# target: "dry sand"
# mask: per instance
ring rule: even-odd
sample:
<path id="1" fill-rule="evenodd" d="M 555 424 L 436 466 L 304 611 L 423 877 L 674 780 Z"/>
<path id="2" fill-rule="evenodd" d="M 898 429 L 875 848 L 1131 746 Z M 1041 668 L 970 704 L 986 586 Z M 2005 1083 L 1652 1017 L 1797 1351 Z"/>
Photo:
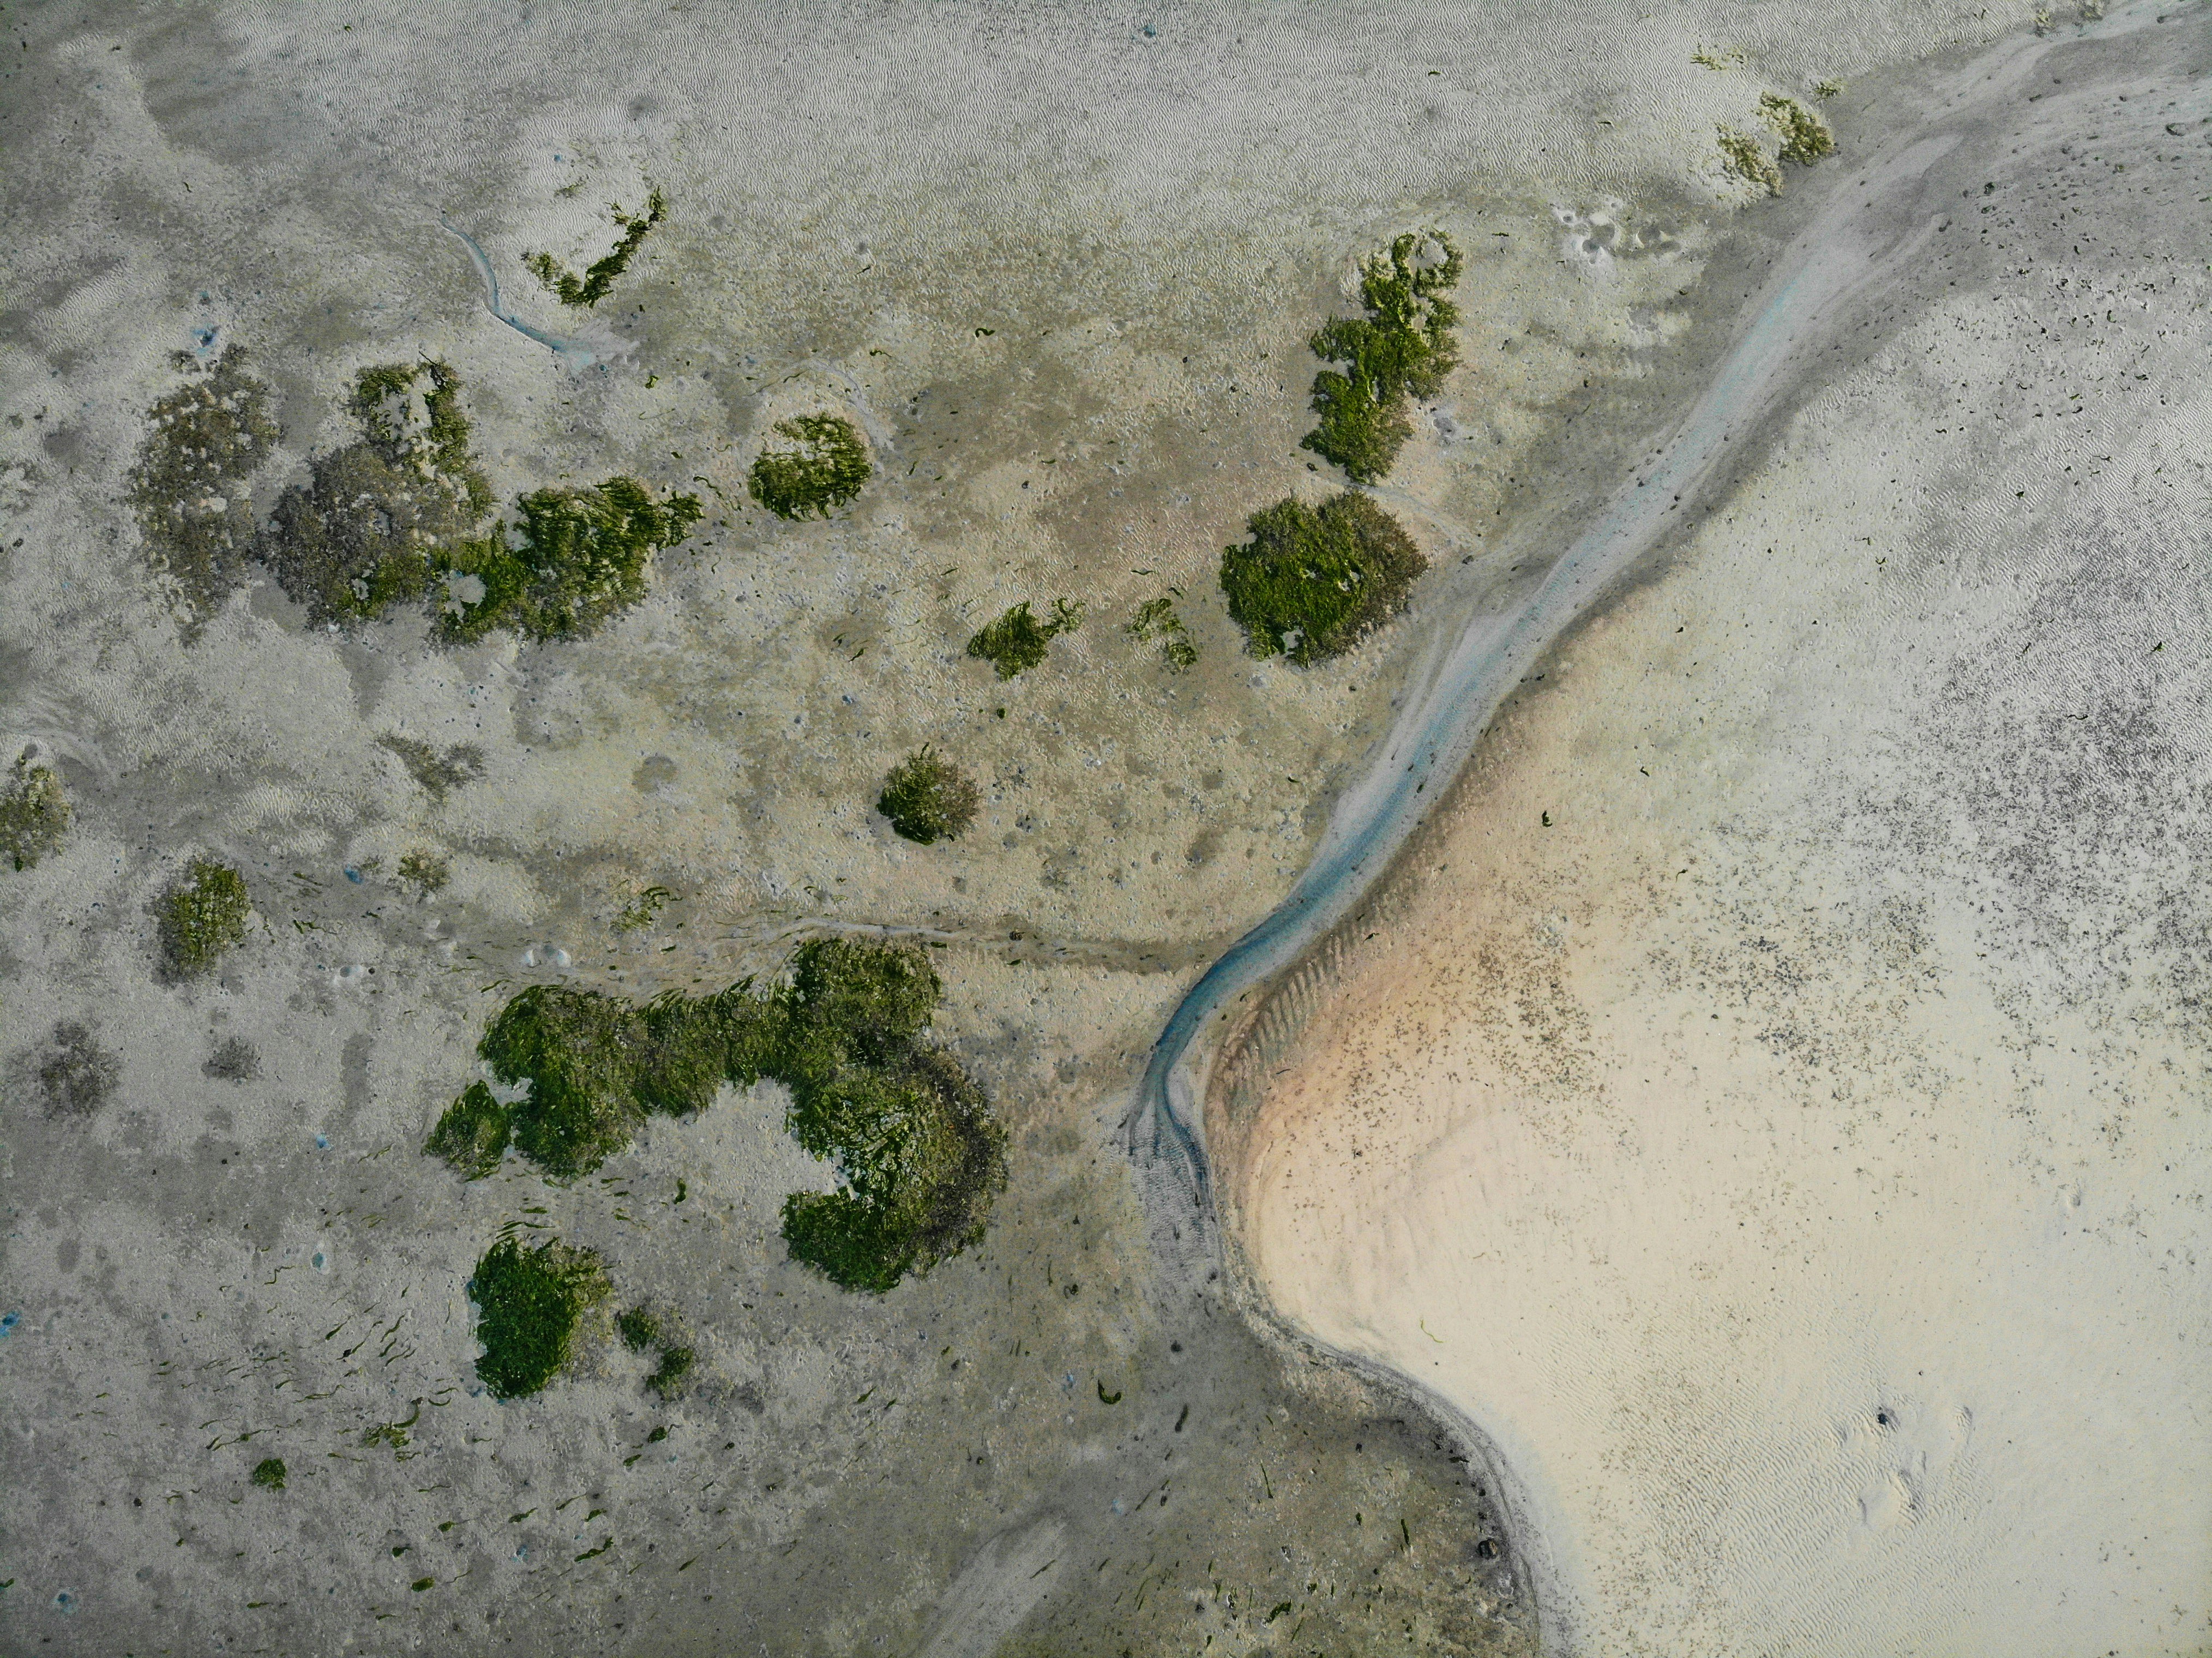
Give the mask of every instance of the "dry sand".
<path id="1" fill-rule="evenodd" d="M 1549 1649 L 1592 1654 L 2199 1654 L 2212 1644 L 2212 1143 L 2205 1119 L 2206 858 L 2212 853 L 2205 574 L 2207 277 L 2195 231 L 2207 182 L 2201 47 L 2178 59 L 2141 50 L 2073 132 L 2025 110 L 1919 270 L 1866 312 L 1838 370 L 1660 572 L 1562 641 L 1499 720 L 1449 805 L 1401 858 L 1395 889 L 1338 935 L 1218 1073 L 1208 1114 L 1243 1266 L 1283 1319 L 1311 1338 L 1417 1380 L 1496 1445 L 1509 1467 Z"/>

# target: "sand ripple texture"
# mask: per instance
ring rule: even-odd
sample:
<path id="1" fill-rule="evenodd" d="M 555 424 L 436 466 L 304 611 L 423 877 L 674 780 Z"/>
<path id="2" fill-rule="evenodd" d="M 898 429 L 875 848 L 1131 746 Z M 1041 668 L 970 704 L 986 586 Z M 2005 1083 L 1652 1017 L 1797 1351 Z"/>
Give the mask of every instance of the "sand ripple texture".
<path id="1" fill-rule="evenodd" d="M 1389 897 L 1334 934 L 1217 1066 L 1207 1121 L 1237 1255 L 1286 1320 L 1322 1342 L 1408 1376 L 1490 1439 L 1508 1466 L 1551 1649 L 1592 1655 L 2199 1654 L 2212 1647 L 2212 1146 L 2206 1102 L 2212 770 L 2205 574 L 2207 271 L 2180 234 L 2209 187 L 2202 40 L 2171 51 L 2141 35 L 2051 53 L 1984 131 L 1965 135 L 1922 262 L 1867 305 L 1823 388 L 1807 398 L 1662 573 L 1580 623 L 1509 701 L 1440 816 L 1409 844 Z"/>

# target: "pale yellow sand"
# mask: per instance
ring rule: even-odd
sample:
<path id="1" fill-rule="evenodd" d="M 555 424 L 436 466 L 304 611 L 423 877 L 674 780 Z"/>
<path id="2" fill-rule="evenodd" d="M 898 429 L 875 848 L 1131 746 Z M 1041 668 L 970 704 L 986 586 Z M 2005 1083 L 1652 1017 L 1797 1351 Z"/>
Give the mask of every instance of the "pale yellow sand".
<path id="1" fill-rule="evenodd" d="M 2203 559 L 2206 401 L 2175 368 L 2203 350 L 2203 275 L 2169 263 L 2173 301 L 2118 274 L 2043 270 L 2012 293 L 1948 295 L 1814 404 L 1668 572 L 1570 640 L 1503 720 L 1413 872 L 1395 920 L 1362 939 L 1297 1042 L 1218 1068 L 1209 1118 L 1243 1265 L 1295 1327 L 1419 1381 L 1493 1439 L 1503 1455 L 1554 1649 L 1600 1654 L 2198 1654 L 2212 1647 L 2212 1133 L 2208 1133 L 2207 670 Z M 2093 373 L 2059 381 L 2039 331 L 2097 332 Z"/>

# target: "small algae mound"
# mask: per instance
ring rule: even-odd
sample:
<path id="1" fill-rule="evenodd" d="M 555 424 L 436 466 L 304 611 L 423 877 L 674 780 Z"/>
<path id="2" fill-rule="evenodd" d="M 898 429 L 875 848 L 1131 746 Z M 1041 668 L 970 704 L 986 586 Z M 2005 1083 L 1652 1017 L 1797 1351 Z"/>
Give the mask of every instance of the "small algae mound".
<path id="1" fill-rule="evenodd" d="M 442 1114 L 424 1147 L 471 1179 L 491 1172 L 509 1143 L 551 1176 L 573 1180 L 628 1145 L 649 1114 L 687 1115 L 705 1108 L 724 1081 L 745 1087 L 768 1077 L 792 1090 L 788 1128 L 811 1154 L 834 1161 L 844 1184 L 836 1193 L 793 1194 L 784 1205 L 783 1232 L 791 1254 L 847 1287 L 881 1292 L 981 1239 L 993 1197 L 1006 1186 L 1005 1137 L 980 1089 L 951 1057 L 922 1041 L 943 987 L 923 952 L 907 946 L 830 939 L 805 944 L 793 955 L 791 984 L 755 994 L 750 981 L 701 999 L 671 993 L 641 1006 L 596 992 L 538 985 L 520 993 L 493 1020 L 477 1049 L 503 1084 L 529 1084 L 526 1098 L 503 1105 L 483 1083 L 471 1085 Z"/>
<path id="2" fill-rule="evenodd" d="M 611 1292 L 601 1260 L 595 1252 L 552 1241 L 528 1248 L 511 1236 L 498 1239 L 479 1260 L 466 1289 L 479 1309 L 477 1336 L 485 1350 L 476 1363 L 477 1375 L 494 1398 L 504 1400 L 521 1398 L 541 1390 L 568 1361 L 575 1329 L 584 1309 Z"/>
<path id="3" fill-rule="evenodd" d="M 84 1023 L 64 1019 L 54 1026 L 50 1048 L 38 1066 L 38 1078 L 49 1116 L 82 1117 L 93 1114 L 112 1097 L 119 1082 L 120 1066 L 117 1057 L 99 1046 Z"/>
<path id="4" fill-rule="evenodd" d="M 483 751 L 477 744 L 453 744 L 441 754 L 428 744 L 393 732 L 379 738 L 379 744 L 398 757 L 411 777 L 436 801 L 442 801 L 451 791 L 483 778 L 486 770 Z"/>
<path id="5" fill-rule="evenodd" d="M 657 1365 L 644 1384 L 665 1400 L 676 1395 L 696 1363 L 695 1350 L 677 1341 L 659 1316 L 641 1307 L 620 1313 L 615 1321 L 617 1332 L 626 1346 L 635 1351 L 657 1350 Z"/>
<path id="6" fill-rule="evenodd" d="M 592 307 L 610 291 L 614 282 L 623 275 L 647 235 L 665 216 L 667 202 L 658 188 L 649 191 L 646 212 L 635 216 L 627 214 L 619 203 L 611 203 L 611 215 L 623 233 L 610 253 L 588 266 L 580 279 L 544 252 L 526 254 L 522 263 L 565 306 L 581 308 Z"/>
<path id="7" fill-rule="evenodd" d="M 28 752 L 18 756 L 4 780 L 0 780 L 0 852 L 17 872 L 35 866 L 40 859 L 57 849 L 69 825 L 72 811 L 58 775 L 48 766 L 31 764 Z"/>
<path id="8" fill-rule="evenodd" d="M 224 1039 L 216 1045 L 202 1067 L 203 1074 L 211 1078 L 242 1084 L 258 1079 L 261 1073 L 260 1055 L 253 1045 L 241 1038 L 232 1036 Z"/>
<path id="9" fill-rule="evenodd" d="M 311 482 L 285 491 L 258 550 L 286 592 L 319 623 L 375 620 L 399 604 L 427 602 L 443 640 L 465 644 L 502 628 L 537 641 L 585 637 L 644 598 L 651 554 L 679 544 L 703 513 L 698 499 L 678 492 L 658 501 L 641 482 L 620 475 L 592 487 L 547 487 L 519 496 L 512 519 L 477 534 L 494 502 L 470 446 L 471 428 L 459 406 L 460 380 L 445 363 L 433 361 L 362 369 L 349 404 L 363 438 L 313 461 Z M 419 740 L 389 736 L 384 740 L 434 798 L 481 774 L 481 753 L 464 744 L 441 756 Z"/>
<path id="10" fill-rule="evenodd" d="M 1781 194 L 1785 185 L 1778 165 L 1765 152 L 1754 137 L 1723 125 L 1717 129 L 1717 140 L 1726 173 L 1771 195 Z"/>
<path id="11" fill-rule="evenodd" d="M 447 859 L 426 849 L 416 848 L 402 855 L 395 869 L 400 882 L 415 889 L 419 898 L 445 888 L 450 880 L 450 865 Z"/>
<path id="12" fill-rule="evenodd" d="M 257 1487 L 275 1491 L 285 1490 L 288 1469 L 282 1458 L 272 1457 L 264 1459 L 257 1465 L 250 1475 L 251 1483 Z"/>
<path id="13" fill-rule="evenodd" d="M 446 597 L 439 607 L 441 632 L 455 642 L 473 641 L 501 627 L 538 641 L 582 638 L 644 598 L 650 556 L 681 544 L 703 513 L 697 497 L 678 492 L 659 502 L 637 479 L 619 476 L 592 487 L 540 489 L 518 498 L 519 520 L 500 534 L 465 543 L 440 564 Z"/>
<path id="14" fill-rule="evenodd" d="M 471 428 L 459 406 L 460 382 L 447 364 L 431 362 L 367 367 L 360 371 L 349 405 L 363 438 L 312 461 L 310 483 L 289 488 L 278 500 L 260 555 L 288 594 L 319 623 L 375 618 L 394 604 L 424 598 L 445 559 L 488 516 L 492 493 L 470 448 Z"/>
<path id="15" fill-rule="evenodd" d="M 1413 429 L 1404 405 L 1407 397 L 1432 398 L 1457 360 L 1450 334 L 1459 317 L 1455 307 L 1443 296 L 1458 284 L 1463 258 L 1446 234 L 1432 231 L 1398 235 L 1387 252 L 1372 256 L 1363 264 L 1360 291 L 1365 318 L 1331 319 L 1311 337 L 1309 347 L 1324 361 L 1344 363 L 1344 370 L 1325 369 L 1316 377 L 1311 403 L 1322 422 L 1301 445 L 1339 465 L 1356 482 L 1374 483 L 1385 475 Z"/>
<path id="16" fill-rule="evenodd" d="M 1818 115 L 1794 99 L 1769 92 L 1759 98 L 1760 113 L 1781 137 L 1780 160 L 1808 166 L 1835 151 L 1833 134 Z"/>
<path id="17" fill-rule="evenodd" d="M 771 430 L 793 443 L 789 448 L 763 447 L 749 474 L 749 493 L 763 507 L 788 520 L 828 516 L 855 498 L 872 474 L 866 446 L 852 422 L 837 415 L 817 414 L 779 421 Z"/>
<path id="18" fill-rule="evenodd" d="M 1406 609 L 1413 583 L 1428 568 L 1426 560 L 1395 519 L 1364 493 L 1344 493 L 1313 509 L 1291 498 L 1254 514 L 1248 522 L 1252 540 L 1224 550 L 1220 577 L 1231 616 L 1247 633 L 1249 653 L 1261 659 L 1281 653 L 1302 665 L 1337 655 Z"/>
<path id="19" fill-rule="evenodd" d="M 971 636 L 965 648 L 969 657 L 990 661 L 1000 680 L 1007 681 L 1044 661 L 1051 638 L 1080 626 L 1083 606 L 1063 598 L 1055 601 L 1051 620 L 1039 623 L 1026 600 L 1011 608 Z"/>
<path id="20" fill-rule="evenodd" d="M 1183 672 L 1197 664 L 1199 652 L 1188 638 L 1187 629 L 1174 604 L 1182 595 L 1180 589 L 1171 589 L 1170 593 L 1145 602 L 1125 628 L 1126 634 L 1141 642 L 1158 641 L 1163 661 L 1171 672 Z"/>
<path id="21" fill-rule="evenodd" d="M 186 879 L 166 892 L 156 908 L 166 964 L 180 975 L 193 975 L 205 971 L 243 938 L 251 902 L 243 878 L 235 869 L 207 860 L 194 860 Z"/>
<path id="22" fill-rule="evenodd" d="M 270 410 L 267 385 L 246 372 L 243 349 L 228 347 L 209 373 L 157 401 L 149 413 L 149 428 L 130 479 L 130 494 L 151 561 L 175 581 L 190 611 L 199 616 L 217 607 L 242 580 L 255 544 L 255 515 L 244 483 L 274 451 L 280 432 Z M 189 354 L 179 354 L 181 364 L 191 366 Z"/>
<path id="23" fill-rule="evenodd" d="M 926 746 L 899 762 L 888 774 L 877 805 L 900 836 L 922 845 L 957 838 L 972 824 L 981 801 L 976 783 L 952 762 Z"/>

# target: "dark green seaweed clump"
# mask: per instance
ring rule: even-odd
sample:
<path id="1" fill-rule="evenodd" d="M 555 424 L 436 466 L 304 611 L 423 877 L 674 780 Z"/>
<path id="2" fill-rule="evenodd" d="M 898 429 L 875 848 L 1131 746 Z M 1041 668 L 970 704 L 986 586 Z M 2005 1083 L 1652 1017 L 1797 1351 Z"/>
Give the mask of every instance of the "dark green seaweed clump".
<path id="1" fill-rule="evenodd" d="M 255 516 L 245 480 L 275 452 L 280 431 L 270 410 L 270 388 L 246 370 L 243 348 L 234 345 L 226 349 L 208 373 L 157 401 L 149 412 L 149 428 L 130 478 L 130 493 L 152 562 L 175 580 L 191 612 L 202 620 L 245 580 L 255 544 Z"/>
<path id="2" fill-rule="evenodd" d="M 852 422 L 836 415 L 814 414 L 780 421 L 771 428 L 776 435 L 792 440 L 789 447 L 763 447 L 749 473 L 749 491 L 761 505 L 788 520 L 827 516 L 855 498 L 872 474 L 866 445 Z"/>
<path id="3" fill-rule="evenodd" d="M 1794 99 L 1778 94 L 1765 93 L 1759 99 L 1760 113 L 1781 137 L 1779 159 L 1807 167 L 1835 151 L 1833 134 L 1819 115 Z"/>
<path id="4" fill-rule="evenodd" d="M 438 607 L 440 630 L 449 641 L 472 641 L 500 627 L 538 640 L 583 638 L 644 598 L 651 555 L 679 544 L 703 513 L 697 497 L 677 492 L 659 501 L 635 478 L 620 476 L 589 488 L 546 488 L 520 496 L 516 504 L 520 519 L 502 532 L 465 543 L 439 562 L 444 596 Z"/>
<path id="5" fill-rule="evenodd" d="M 1198 653 L 1176 607 L 1176 600 L 1183 596 L 1180 588 L 1171 588 L 1169 593 L 1144 602 L 1124 629 L 1129 636 L 1140 641 L 1158 641 L 1163 661 L 1171 672 L 1184 672 L 1197 663 Z"/>
<path id="6" fill-rule="evenodd" d="M 626 1345 L 633 1351 L 641 1351 L 654 1345 L 659 1339 L 659 1326 L 658 1318 L 641 1307 L 618 1314 L 615 1321 L 617 1332 Z"/>
<path id="7" fill-rule="evenodd" d="M 16 872 L 33 867 L 58 847 L 70 823 L 72 811 L 58 775 L 48 766 L 31 764 L 28 750 L 18 756 L 10 771 L 0 781 L 0 853 Z"/>
<path id="8" fill-rule="evenodd" d="M 1339 465 L 1356 482 L 1374 483 L 1385 475 L 1413 429 L 1405 409 L 1407 397 L 1433 398 L 1457 361 L 1451 335 L 1459 313 L 1443 295 L 1455 287 L 1462 269 L 1462 256 L 1443 231 L 1397 236 L 1388 251 L 1368 258 L 1362 266 L 1361 295 L 1365 318 L 1331 319 L 1308 343 L 1316 356 L 1345 367 L 1324 369 L 1316 378 L 1311 401 L 1322 423 L 1302 440 L 1302 446 Z"/>
<path id="9" fill-rule="evenodd" d="M 280 1458 L 271 1457 L 262 1460 L 251 1473 L 250 1480 L 253 1485 L 264 1489 L 280 1491 L 285 1489 L 288 1471 L 285 1462 Z"/>
<path id="10" fill-rule="evenodd" d="M 1262 658 L 1282 653 L 1303 665 L 1339 654 L 1405 609 L 1413 584 L 1427 568 L 1426 560 L 1395 519 L 1364 494 L 1347 491 L 1312 509 L 1291 498 L 1255 513 L 1249 521 L 1251 541 L 1224 549 L 1220 578 L 1231 616 L 1247 633 L 1249 653 Z"/>
<path id="11" fill-rule="evenodd" d="M 477 1334 L 485 1351 L 477 1362 L 477 1374 L 493 1397 L 503 1400 L 524 1397 L 541 1390 L 568 1359 L 574 1333 L 584 1309 L 611 1292 L 600 1258 L 592 1250 L 550 1241 L 529 1248 L 510 1236 L 501 1238 L 480 1258 L 467 1288 L 480 1310 Z"/>
<path id="12" fill-rule="evenodd" d="M 1039 623 L 1025 601 L 1011 608 L 971 636 L 965 649 L 969 657 L 991 661 L 999 680 L 1009 680 L 1044 661 L 1050 639 L 1080 625 L 1083 614 L 1082 606 L 1063 598 L 1056 601 L 1050 621 Z"/>
<path id="13" fill-rule="evenodd" d="M 158 902 L 156 913 L 166 963 L 177 974 L 191 976 L 208 970 L 227 951 L 242 940 L 251 905 L 243 878 L 234 869 L 207 860 L 194 860 L 185 880 L 172 887 Z"/>
<path id="14" fill-rule="evenodd" d="M 610 253 L 589 265 L 580 279 L 545 252 L 525 254 L 523 264 L 567 307 L 592 307 L 611 289 L 647 235 L 665 216 L 666 201 L 662 192 L 655 187 L 649 191 L 646 212 L 636 216 L 627 215 L 619 203 L 611 203 L 611 216 L 623 232 Z"/>
<path id="15" fill-rule="evenodd" d="M 974 780 L 952 762 L 927 746 L 902 760 L 889 772 L 877 805 L 900 836 L 924 846 L 957 838 L 972 824 L 980 804 L 980 793 Z"/>
<path id="16" fill-rule="evenodd" d="M 397 604 L 428 598 L 440 570 L 492 509 L 493 495 L 471 448 L 471 427 L 460 407 L 459 378 L 441 361 L 366 367 L 359 372 L 348 406 L 362 434 L 360 440 L 312 460 L 309 482 L 289 488 L 278 500 L 259 554 L 286 592 L 318 623 L 372 619 Z"/>
<path id="17" fill-rule="evenodd" d="M 520 993 L 493 1020 L 477 1049 L 503 1084 L 529 1083 L 526 1098 L 502 1108 L 482 1084 L 471 1088 L 442 1116 L 426 1148 L 471 1179 L 490 1170 L 508 1142 L 553 1176 L 575 1179 L 627 1145 L 648 1114 L 688 1114 L 705 1108 L 723 1081 L 744 1086 L 769 1077 L 792 1090 L 788 1127 L 812 1154 L 835 1161 L 843 1184 L 836 1193 L 795 1193 L 785 1203 L 783 1232 L 792 1254 L 847 1287 L 881 1292 L 981 1239 L 993 1196 L 1006 1184 L 1004 1136 L 980 1090 L 952 1058 L 922 1040 L 943 987 L 922 951 L 904 946 L 833 939 L 809 942 L 794 953 L 790 985 L 755 994 L 750 981 L 705 998 L 669 993 L 641 1006 L 595 992 L 540 985 Z"/>

